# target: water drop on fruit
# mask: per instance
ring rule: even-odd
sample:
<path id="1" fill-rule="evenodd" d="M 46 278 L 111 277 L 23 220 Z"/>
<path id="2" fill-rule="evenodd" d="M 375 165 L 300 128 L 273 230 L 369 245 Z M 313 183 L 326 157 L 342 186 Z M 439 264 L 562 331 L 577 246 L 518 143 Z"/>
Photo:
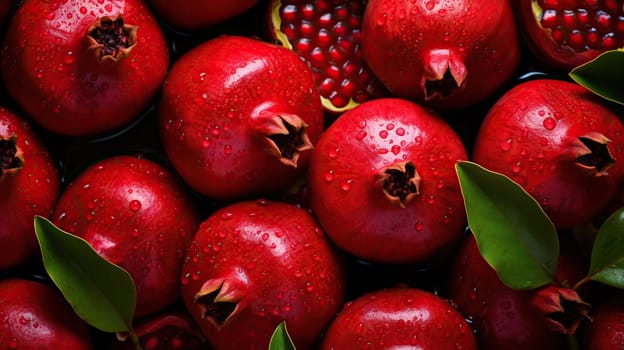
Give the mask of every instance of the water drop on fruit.
<path id="1" fill-rule="evenodd" d="M 140 210 L 142 205 L 140 201 L 136 200 L 132 200 L 129 204 L 129 206 L 130 210 L 135 211 L 136 211 Z"/>

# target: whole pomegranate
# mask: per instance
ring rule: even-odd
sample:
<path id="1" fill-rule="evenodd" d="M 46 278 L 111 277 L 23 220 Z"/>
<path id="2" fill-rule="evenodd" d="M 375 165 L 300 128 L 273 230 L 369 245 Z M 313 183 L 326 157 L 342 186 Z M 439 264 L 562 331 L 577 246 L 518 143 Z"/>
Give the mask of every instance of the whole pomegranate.
<path id="1" fill-rule="evenodd" d="M 362 0 L 334 1 L 328 0 L 271 0 L 269 5 L 270 11 L 270 31 L 273 37 L 283 45 L 300 55 L 312 68 L 324 109 L 335 119 L 343 112 L 367 100 L 387 96 L 387 92 L 381 83 L 372 73 L 362 58 L 361 41 L 361 23 L 365 5 Z"/>
<path id="2" fill-rule="evenodd" d="M 555 296 L 547 289 L 541 294 L 532 290 L 515 290 L 508 287 L 501 282 L 496 272 L 482 257 L 473 235 L 469 234 L 462 243 L 450 266 L 446 295 L 456 304 L 458 309 L 469 319 L 476 333 L 480 350 L 507 349 L 567 349 L 565 337 L 561 326 L 567 327 L 564 331 L 573 333 L 585 316 L 580 314 L 586 311 L 586 306 L 573 299 L 562 301 L 554 299 L 554 304 L 544 305 L 543 300 L 538 300 L 535 296 Z M 562 242 L 561 256 L 558 265 L 557 278 L 563 283 L 573 284 L 582 278 L 586 266 L 582 260 L 578 259 L 578 252 L 572 244 Z M 553 306 L 564 306 L 565 310 L 553 311 L 548 314 L 543 312 L 545 308 Z M 555 320 L 562 323 L 555 324 Z"/>
<path id="3" fill-rule="evenodd" d="M 0 349 L 19 349 L 24 350 L 47 349 L 87 350 L 94 349 L 88 327 L 76 314 L 60 293 L 55 288 L 37 281 L 18 278 L 8 278 L 0 280 Z"/>
<path id="4" fill-rule="evenodd" d="M 8 109 L 0 106 L 0 270 L 14 267 L 35 255 L 38 249 L 38 245 L 33 226 L 33 220 L 35 215 L 50 217 L 60 190 L 60 180 L 56 167 L 50 154 L 29 122 Z"/>
<path id="5" fill-rule="evenodd" d="M 182 273 L 182 296 L 184 303 L 210 343 L 217 349 L 266 349 L 272 334 L 277 325 L 284 320 L 294 343 L 299 349 L 308 348 L 317 338 L 325 326 L 342 305 L 345 293 L 345 278 L 342 261 L 324 236 L 323 232 L 308 212 L 293 205 L 276 201 L 258 200 L 254 201 L 241 201 L 222 208 L 214 213 L 202 223 L 189 247 Z"/>
<path id="6" fill-rule="evenodd" d="M 329 127 L 321 137 L 314 151 L 309 168 L 308 179 L 310 206 L 328 235 L 339 247 L 360 258 L 371 261 L 388 263 L 429 262 L 434 258 L 438 258 L 462 236 L 466 219 L 463 201 L 454 167 L 456 161 L 468 158 L 464 146 L 456 133 L 445 121 L 415 103 L 395 98 L 383 98 L 366 102 L 346 112 Z"/>
<path id="7" fill-rule="evenodd" d="M 373 291 L 358 297 L 354 300 L 347 302 L 330 325 L 323 337 L 321 349 L 326 350 L 375 348 L 380 349 L 408 348 L 425 350 L 466 349 L 464 350 L 477 349 L 475 338 L 470 326 L 459 312 L 444 299 L 427 291 L 407 287 L 401 288 L 397 287 Z"/>
<path id="8" fill-rule="evenodd" d="M 165 38 L 158 24 L 145 4 L 140 0 L 103 1 L 99 0 L 73 0 L 60 2 L 55 0 L 25 0 L 15 13 L 8 28 L 0 56 L 2 78 L 7 91 L 35 121 L 49 131 L 63 135 L 80 136 L 106 132 L 120 127 L 135 119 L 146 109 L 163 82 L 169 65 L 169 55 Z"/>
<path id="9" fill-rule="evenodd" d="M 624 47 L 624 8 L 622 1 L 610 0 L 605 1 L 587 0 L 550 1 L 544 0 L 513 0 L 512 3 L 517 20 L 519 30 L 532 53 L 543 64 L 552 69 L 566 71 L 576 66 L 587 62 L 605 51 Z"/>
<path id="10" fill-rule="evenodd" d="M 612 295 L 596 304 L 592 310 L 592 321 L 584 324 L 584 327 L 580 333 L 580 337 L 582 346 L 581 349 L 588 350 L 605 350 L 620 349 L 624 348 L 624 294 L 620 291 L 616 291 Z"/>
<path id="11" fill-rule="evenodd" d="M 186 248 L 199 224 L 199 218 L 191 200 L 179 182 L 167 169 L 148 159 L 126 155 L 118 155 L 95 162 L 71 181 L 63 191 L 54 211 L 53 222 L 60 228 L 85 239 L 100 255 L 128 271 L 134 280 L 137 290 L 137 302 L 135 316 L 139 317 L 159 310 L 177 300 L 179 296 L 179 277 Z"/>
<path id="12" fill-rule="evenodd" d="M 322 107 L 311 70 L 296 54 L 286 48 L 246 37 L 224 35 L 204 42 L 182 56 L 173 66 L 166 80 L 159 106 L 160 129 L 163 146 L 170 161 L 189 186 L 201 194 L 217 200 L 233 200 L 267 195 L 288 189 L 306 169 L 311 151 L 324 126 Z"/>
<path id="13" fill-rule="evenodd" d="M 557 228 L 568 228 L 587 223 L 603 210 L 624 178 L 624 125 L 616 114 L 606 106 L 601 99 L 579 85 L 565 81 L 539 79 L 521 83 L 504 94 L 488 112 L 478 132 L 473 149 L 472 159 L 487 169 L 505 174 L 520 185 L 540 203 Z"/>
<path id="14" fill-rule="evenodd" d="M 450 1 L 420 0 L 369 0 L 362 23 L 362 42 L 363 56 L 370 68 L 394 96 L 431 104 L 437 108 L 458 109 L 477 103 L 491 96 L 511 77 L 519 63 L 519 43 L 511 7 L 507 0 L 454 0 Z"/>
<path id="15" fill-rule="evenodd" d="M 148 0 L 157 15 L 169 24 L 179 29 L 194 30 L 205 28 L 228 20 L 244 12 L 256 4 L 259 0 L 239 0 L 227 1 L 205 0 L 180 0 L 176 1 L 162 0 Z"/>

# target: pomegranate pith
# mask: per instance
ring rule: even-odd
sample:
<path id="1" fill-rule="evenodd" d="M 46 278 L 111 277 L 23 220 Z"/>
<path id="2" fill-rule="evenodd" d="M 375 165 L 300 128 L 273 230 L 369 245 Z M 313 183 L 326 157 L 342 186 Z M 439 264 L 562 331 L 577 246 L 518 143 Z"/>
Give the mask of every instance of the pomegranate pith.
<path id="1" fill-rule="evenodd" d="M 282 45 L 294 51 L 312 68 L 324 108 L 329 111 L 339 113 L 347 110 L 362 102 L 385 95 L 385 89 L 368 68 L 362 58 L 360 47 L 360 33 L 361 21 L 365 6 L 361 0 L 336 1 L 324 0 L 313 1 L 273 0 L 271 22 L 273 35 Z"/>

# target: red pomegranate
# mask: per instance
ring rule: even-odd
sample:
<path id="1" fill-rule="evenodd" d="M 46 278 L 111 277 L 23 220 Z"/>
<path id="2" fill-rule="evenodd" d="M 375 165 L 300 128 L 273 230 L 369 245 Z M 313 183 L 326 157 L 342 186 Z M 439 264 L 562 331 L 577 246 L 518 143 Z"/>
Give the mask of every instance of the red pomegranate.
<path id="1" fill-rule="evenodd" d="M 3 81 L 7 91 L 35 121 L 49 131 L 63 135 L 80 136 L 106 132 L 120 127 L 135 119 L 146 109 L 161 86 L 168 68 L 169 58 L 166 40 L 158 24 L 145 4 L 140 0 L 105 1 L 101 0 L 73 0 L 60 2 L 55 0 L 26 0 L 18 9 L 11 21 L 6 34 L 0 60 Z"/>
<path id="2" fill-rule="evenodd" d="M 320 139 L 313 153 L 308 175 L 308 183 L 311 208 L 329 237 L 341 248 L 362 259 L 388 263 L 429 262 L 434 258 L 439 259 L 448 248 L 462 236 L 466 221 L 464 205 L 454 167 L 456 161 L 468 158 L 464 146 L 454 130 L 442 119 L 415 103 L 395 98 L 383 98 L 366 102 L 345 113 L 329 126 Z"/>
<path id="3" fill-rule="evenodd" d="M 33 223 L 34 215 L 50 216 L 60 191 L 60 180 L 56 167 L 50 154 L 29 122 L 6 108 L 0 106 L 0 269 L 7 269 L 15 266 L 34 256 L 38 249 Z"/>
<path id="4" fill-rule="evenodd" d="M 621 1 L 615 0 L 598 1 L 594 0 L 513 0 L 512 3 L 520 32 L 534 55 L 538 59 L 549 68 L 558 70 L 567 71 L 576 66 L 587 62 L 605 51 L 624 47 L 624 7 Z"/>
<path id="5" fill-rule="evenodd" d="M 624 294 L 620 291 L 614 290 L 612 294 L 595 304 L 592 310 L 592 321 L 584 324 L 584 327 L 580 333 L 581 345 L 581 349 L 586 350 L 608 350 L 624 348 Z"/>
<path id="6" fill-rule="evenodd" d="M 76 314 L 60 293 L 55 288 L 37 281 L 18 278 L 8 278 L 0 280 L 0 349 L 19 349 L 24 350 L 47 349 L 85 350 L 94 349 L 88 327 Z"/>
<path id="7" fill-rule="evenodd" d="M 169 24 L 179 29 L 192 30 L 196 30 L 209 27 L 220 23 L 230 19 L 246 11 L 256 4 L 258 0 L 209 1 L 203 0 L 180 0 L 176 1 L 164 0 L 147 0 L 153 8 L 156 14 Z"/>
<path id="8" fill-rule="evenodd" d="M 174 64 L 166 80 L 159 106 L 160 129 L 163 146 L 169 159 L 177 171 L 192 189 L 213 199 L 228 201 L 269 195 L 287 190 L 306 169 L 312 149 L 324 127 L 322 108 L 311 70 L 295 53 L 283 47 L 249 38 L 237 36 L 221 36 L 205 42 L 189 51 Z"/>
<path id="9" fill-rule="evenodd" d="M 476 340 L 469 325 L 463 317 L 450 303 L 438 296 L 427 291 L 414 288 L 390 288 L 375 291 L 362 295 L 347 303 L 332 322 L 323 338 L 320 349 L 324 350 L 365 348 L 392 349 L 406 348 L 428 350 L 454 350 L 458 349 L 477 350 Z"/>
<path id="10" fill-rule="evenodd" d="M 479 130 L 473 149 L 472 159 L 487 169 L 505 174 L 520 185 L 540 203 L 557 228 L 568 228 L 588 223 L 606 207 L 624 178 L 624 125 L 618 116 L 599 98 L 581 86 L 570 82 L 545 79 L 524 82 L 505 93 L 489 111 Z"/>
<path id="11" fill-rule="evenodd" d="M 294 51 L 308 63 L 313 71 L 324 109 L 335 119 L 342 113 L 367 100 L 388 96 L 387 92 L 381 83 L 372 73 L 363 59 L 361 47 L 361 22 L 366 4 L 361 0 L 338 1 L 324 0 L 310 0 L 306 1 L 290 0 L 272 0 L 269 5 L 270 11 L 270 31 L 272 36 L 284 46 Z"/>
<path id="12" fill-rule="evenodd" d="M 256 201 L 241 201 L 222 208 L 214 213 L 202 223 L 188 251 L 182 273 L 182 298 L 187 308 L 200 327 L 210 343 L 217 349 L 266 349 L 274 329 L 284 320 L 294 343 L 300 349 L 309 348 L 343 303 L 345 290 L 345 277 L 342 262 L 334 249 L 325 238 L 322 230 L 308 212 L 293 205 L 275 201 L 260 200 Z"/>
<path id="13" fill-rule="evenodd" d="M 496 272 L 481 256 L 474 236 L 470 233 L 462 243 L 459 250 L 451 263 L 445 295 L 455 303 L 460 311 L 469 319 L 476 334 L 480 350 L 517 349 L 567 349 L 566 337 L 561 333 L 573 333 L 586 317 L 587 305 L 579 301 L 573 290 L 554 290 L 549 286 L 542 290 L 515 290 L 508 287 L 501 282 Z M 563 284 L 573 284 L 584 276 L 586 265 L 579 257 L 575 246 L 562 239 L 561 256 L 558 263 L 557 278 Z M 575 297 L 568 300 L 557 292 L 569 293 Z M 554 310 L 562 305 L 562 309 Z"/>
<path id="14" fill-rule="evenodd" d="M 186 248 L 199 224 L 199 219 L 191 199 L 177 180 L 167 169 L 148 159 L 129 155 L 118 155 L 98 161 L 82 171 L 62 192 L 54 212 L 53 222 L 60 228 L 85 239 L 100 255 L 128 271 L 134 280 L 137 290 L 137 302 L 135 316 L 140 317 L 160 310 L 176 301 L 179 296 L 179 277 Z"/>
<path id="15" fill-rule="evenodd" d="M 511 6 L 507 0 L 460 0 L 446 1 L 424 0 L 369 0 L 362 23 L 362 42 L 363 56 L 370 68 L 394 96 L 427 103 L 441 109 L 459 109 L 479 102 L 493 95 L 513 74 L 519 62 L 519 45 Z"/>

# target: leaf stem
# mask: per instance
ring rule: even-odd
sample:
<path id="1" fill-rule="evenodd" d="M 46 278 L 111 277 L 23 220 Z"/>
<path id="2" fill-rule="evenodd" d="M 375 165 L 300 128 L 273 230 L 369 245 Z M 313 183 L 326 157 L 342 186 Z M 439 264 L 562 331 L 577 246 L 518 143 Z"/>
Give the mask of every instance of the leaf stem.
<path id="1" fill-rule="evenodd" d="M 591 280 L 590 276 L 586 276 L 575 284 L 572 289 L 577 290 L 584 284 Z"/>
<path id="2" fill-rule="evenodd" d="M 130 328 L 128 332 L 129 336 L 130 339 L 135 349 L 136 350 L 142 350 L 141 344 L 140 343 L 139 338 L 134 329 Z"/>
<path id="3" fill-rule="evenodd" d="M 568 347 L 569 350 L 580 350 L 580 346 L 576 334 L 570 334 L 566 336 Z"/>

